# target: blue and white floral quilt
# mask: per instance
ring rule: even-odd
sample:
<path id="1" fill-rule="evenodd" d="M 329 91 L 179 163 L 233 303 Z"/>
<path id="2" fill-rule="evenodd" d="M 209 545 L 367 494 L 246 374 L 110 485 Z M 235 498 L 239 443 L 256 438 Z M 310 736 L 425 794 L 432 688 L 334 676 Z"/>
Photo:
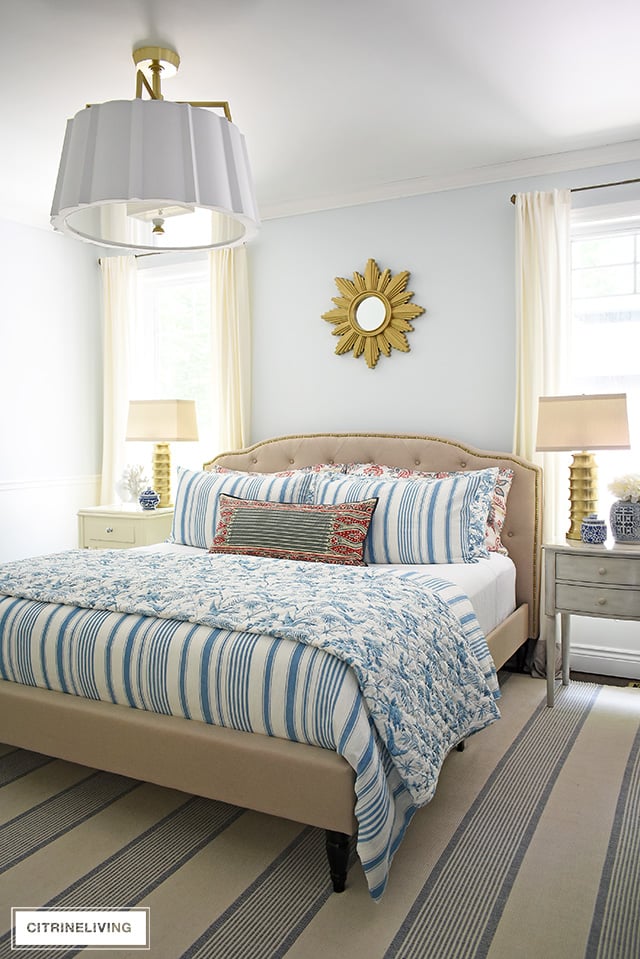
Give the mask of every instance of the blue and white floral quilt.
<path id="1" fill-rule="evenodd" d="M 359 823 L 358 850 L 374 898 L 384 891 L 391 859 L 416 808 L 432 799 L 442 764 L 453 745 L 497 719 L 498 685 L 492 661 L 468 600 L 448 582 L 384 567 L 344 567 L 242 556 L 148 552 L 74 550 L 56 556 L 19 561 L 0 567 L 0 653 L 0 676 L 6 679 L 304 741 L 337 749 L 356 770 L 356 816 Z M 260 695 L 230 690 L 232 674 L 244 690 L 252 669 L 270 689 Z M 45 636 L 53 631 L 58 637 L 55 652 L 46 651 Z M 40 624 L 25 643 L 25 624 L 39 618 Z M 284 713 L 279 714 L 272 700 L 284 699 Z M 283 675 L 274 666 L 284 657 Z"/>

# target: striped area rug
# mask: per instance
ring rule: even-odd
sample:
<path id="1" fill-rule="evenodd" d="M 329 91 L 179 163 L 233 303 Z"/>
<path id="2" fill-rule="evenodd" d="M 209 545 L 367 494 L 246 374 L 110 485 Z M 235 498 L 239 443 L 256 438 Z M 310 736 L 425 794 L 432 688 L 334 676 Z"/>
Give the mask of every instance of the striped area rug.
<path id="1" fill-rule="evenodd" d="M 379 905 L 370 900 L 358 861 L 353 857 L 347 889 L 342 895 L 331 894 L 322 831 L 5 746 L 0 748 L 0 958 L 28 954 L 11 951 L 10 906 L 103 907 L 146 906 L 150 908 L 151 958 L 164 959 L 320 959 L 341 954 L 353 959 L 604 959 L 638 959 L 640 951 L 640 689 L 574 683 L 558 692 L 554 710 L 545 708 L 545 682 L 516 674 L 503 678 L 502 720 L 470 740 L 465 751 L 448 757 L 434 801 L 416 814 L 393 864 L 388 889 Z M 139 957 L 139 951 L 102 950 L 103 958 Z M 80 952 L 66 949 L 51 956 L 72 957 Z"/>

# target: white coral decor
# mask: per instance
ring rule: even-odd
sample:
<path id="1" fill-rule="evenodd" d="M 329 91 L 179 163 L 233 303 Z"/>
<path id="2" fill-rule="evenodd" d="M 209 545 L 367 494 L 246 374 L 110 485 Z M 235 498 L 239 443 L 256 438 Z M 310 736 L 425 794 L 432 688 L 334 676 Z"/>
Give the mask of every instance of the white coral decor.
<path id="1" fill-rule="evenodd" d="M 615 479 L 609 484 L 608 489 L 620 500 L 632 502 L 636 503 L 640 501 L 640 474 L 635 473 L 625 475 Z"/>
<path id="2" fill-rule="evenodd" d="M 141 465 L 127 465 L 124 470 L 122 475 L 116 486 L 116 490 L 123 502 L 137 502 L 140 493 L 150 484 L 145 474 L 145 468 Z"/>

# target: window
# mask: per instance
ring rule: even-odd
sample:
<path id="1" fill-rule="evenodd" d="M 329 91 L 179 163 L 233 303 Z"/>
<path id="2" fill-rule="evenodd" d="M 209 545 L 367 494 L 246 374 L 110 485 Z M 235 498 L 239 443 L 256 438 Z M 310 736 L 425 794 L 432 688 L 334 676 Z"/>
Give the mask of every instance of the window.
<path id="1" fill-rule="evenodd" d="M 571 247 L 572 297 L 572 323 L 570 337 L 570 357 L 565 393 L 627 392 L 631 451 L 598 451 L 600 513 L 606 519 L 613 497 L 606 487 L 615 475 L 640 470 L 636 452 L 640 447 L 640 293 L 640 218 L 627 209 L 622 216 L 620 210 L 607 207 L 574 211 Z"/>
<path id="2" fill-rule="evenodd" d="M 200 441 L 196 443 L 172 444 L 172 463 L 198 469 L 217 449 L 217 426 L 211 357 L 210 269 L 207 258 L 186 262 L 157 264 L 158 257 L 138 258 L 137 287 L 137 314 L 130 344 L 129 395 L 130 399 L 195 399 Z M 128 444 L 127 457 L 129 462 L 150 464 L 150 449 L 144 444 Z"/>

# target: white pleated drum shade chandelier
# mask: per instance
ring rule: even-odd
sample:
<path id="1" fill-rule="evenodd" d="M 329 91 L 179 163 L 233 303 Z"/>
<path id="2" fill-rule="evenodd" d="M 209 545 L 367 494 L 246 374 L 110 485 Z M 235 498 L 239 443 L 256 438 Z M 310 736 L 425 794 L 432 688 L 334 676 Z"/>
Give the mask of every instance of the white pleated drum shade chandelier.
<path id="1" fill-rule="evenodd" d="M 134 51 L 133 58 L 137 65 L 148 63 L 153 76 L 150 85 L 139 69 L 136 99 L 112 101 L 87 107 L 68 120 L 51 213 L 51 223 L 58 230 L 97 245 L 135 251 L 186 251 L 235 246 L 251 239 L 257 232 L 259 221 L 245 139 L 232 121 L 227 102 L 180 103 L 163 100 L 160 90 L 160 72 L 179 66 L 179 55 L 167 48 L 142 48 Z M 225 116 L 212 111 L 212 107 L 224 108 Z M 143 86 L 150 93 L 150 99 L 142 99 Z"/>

